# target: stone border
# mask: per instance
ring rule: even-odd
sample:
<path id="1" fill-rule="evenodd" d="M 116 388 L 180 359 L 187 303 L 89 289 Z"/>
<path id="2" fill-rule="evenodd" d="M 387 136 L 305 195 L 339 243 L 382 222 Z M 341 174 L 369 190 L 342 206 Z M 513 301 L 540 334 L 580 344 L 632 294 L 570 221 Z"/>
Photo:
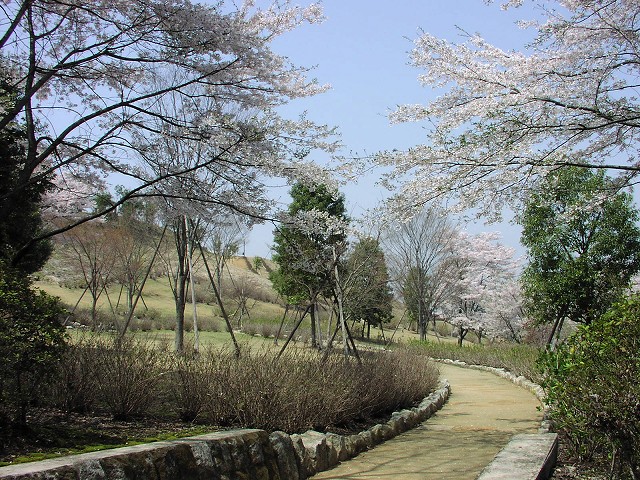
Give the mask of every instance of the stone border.
<path id="1" fill-rule="evenodd" d="M 378 424 L 366 430 L 355 435 L 342 436 L 330 433 L 326 434 L 310 431 L 300 435 L 295 434 L 290 436 L 281 432 L 274 432 L 270 437 L 280 436 L 287 436 L 293 444 L 298 462 L 298 475 L 288 469 L 291 473 L 282 478 L 295 480 L 304 479 L 315 474 L 329 469 L 341 462 L 351 458 L 422 423 L 443 406 L 450 394 L 451 390 L 449 383 L 444 381 L 437 390 L 427 397 L 416 407 L 395 412 L 391 416 L 390 420 L 383 424 Z"/>
<path id="2" fill-rule="evenodd" d="M 484 468 L 477 480 L 548 480 L 557 462 L 558 448 L 558 439 L 556 433 L 539 433 L 537 434 L 520 434 L 513 436 L 509 443 L 498 453 L 490 464 Z"/>
<path id="3" fill-rule="evenodd" d="M 209 478 L 222 479 L 303 480 L 314 474 L 332 467 L 423 422 L 444 405 L 450 393 L 449 382 L 443 382 L 436 391 L 424 399 L 417 407 L 394 412 L 386 423 L 376 425 L 355 435 L 324 434 L 312 431 L 299 435 L 289 435 L 283 432 L 274 432 L 269 435 L 266 431 L 247 429 L 219 432 L 171 441 L 165 441 L 82 454 L 35 462 L 0 467 L 0 479 L 5 480 L 194 480 Z"/>

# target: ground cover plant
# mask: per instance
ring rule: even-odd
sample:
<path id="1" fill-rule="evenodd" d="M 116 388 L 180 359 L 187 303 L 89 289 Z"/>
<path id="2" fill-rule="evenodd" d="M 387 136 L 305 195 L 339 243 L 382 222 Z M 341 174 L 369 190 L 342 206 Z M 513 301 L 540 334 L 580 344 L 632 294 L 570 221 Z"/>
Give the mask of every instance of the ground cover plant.
<path id="1" fill-rule="evenodd" d="M 426 342 L 411 342 L 412 347 L 432 358 L 458 360 L 469 364 L 484 365 L 497 368 L 503 368 L 517 375 L 521 375 L 535 382 L 540 382 L 542 379 L 537 364 L 541 349 L 529 344 L 497 343 L 488 345 L 470 344 L 465 344 L 461 347 L 450 342 L 437 341 L 428 341 Z"/>
<path id="2" fill-rule="evenodd" d="M 62 419 L 80 432 L 99 420 L 111 425 L 139 424 L 149 432 L 149 422 L 157 423 L 159 431 L 176 431 L 198 424 L 206 425 L 208 429 L 235 427 L 251 427 L 295 433 L 313 429 L 325 431 L 354 431 L 395 410 L 414 404 L 436 388 L 438 377 L 437 368 L 425 357 L 404 350 L 362 353 L 362 364 L 338 354 L 329 356 L 325 361 L 318 352 L 307 349 L 290 349 L 278 359 L 274 349 L 244 347 L 239 359 L 233 350 L 222 347 L 203 349 L 200 354 L 177 354 L 171 351 L 168 342 L 154 341 L 147 335 L 118 337 L 101 334 L 77 338 L 67 350 L 64 358 L 30 418 L 33 435 L 43 431 L 38 421 L 47 418 Z M 10 459 L 23 449 L 18 448 L 21 441 L 34 445 L 34 440 L 14 438 L 4 438 L 0 460 Z M 122 443 L 122 433 L 118 440 L 97 437 L 97 443 Z M 87 437 L 81 443 L 87 445 Z"/>

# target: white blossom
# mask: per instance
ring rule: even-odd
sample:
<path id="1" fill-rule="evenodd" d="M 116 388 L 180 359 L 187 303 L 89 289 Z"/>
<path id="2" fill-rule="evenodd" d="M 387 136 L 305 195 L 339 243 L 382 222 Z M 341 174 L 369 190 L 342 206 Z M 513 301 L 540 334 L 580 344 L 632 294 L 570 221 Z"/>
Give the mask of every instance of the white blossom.
<path id="1" fill-rule="evenodd" d="M 28 2 L 6 0 L 0 13 L 0 56 L 3 68 L 11 73 L 18 96 L 13 105 L 0 109 L 0 130 L 13 122 L 23 122 L 34 127 L 27 146 L 28 161 L 20 177 L 28 180 L 15 186 L 16 190 L 39 178 L 102 177 L 126 184 L 129 194 L 119 202 L 135 196 L 168 195 L 169 202 L 185 211 L 190 201 L 223 205 L 257 217 L 274 216 L 273 203 L 264 199 L 267 178 L 283 175 L 289 182 L 314 180 L 327 183 L 328 173 L 303 161 L 309 152 L 319 149 L 331 152 L 336 146 L 335 130 L 306 118 L 282 119 L 276 109 L 292 99 L 318 94 L 329 87 L 309 77 L 310 69 L 293 65 L 288 59 L 271 51 L 271 41 L 302 24 L 322 22 L 322 9 L 315 2 L 302 8 L 286 0 L 269 3 L 246 1 L 237 8 L 233 2 L 193 3 L 188 0 L 143 0 L 134 2 L 121 0 L 36 0 Z M 191 144 L 173 149 L 181 154 L 170 159 L 167 148 L 162 155 L 158 148 L 166 140 Z M 207 143 L 207 156 L 192 155 L 198 142 Z"/>
<path id="2" fill-rule="evenodd" d="M 565 0 L 557 2 L 542 1 L 539 8 L 544 18 L 523 23 L 528 28 L 537 28 L 537 39 L 524 51 L 507 51 L 490 44 L 479 36 L 468 36 L 463 43 L 452 43 L 425 33 L 415 40 L 410 62 L 424 71 L 418 79 L 426 87 L 443 91 L 442 95 L 423 105 L 403 105 L 391 115 L 391 122 L 425 122 L 429 127 L 428 136 L 422 144 L 403 152 L 381 152 L 376 159 L 377 164 L 393 168 L 383 183 L 399 189 L 390 204 L 398 210 L 427 202 L 435 198 L 449 197 L 458 212 L 472 207 L 496 221 L 505 206 L 517 207 L 535 181 L 553 169 L 567 165 L 593 166 L 618 170 L 620 186 L 632 184 L 639 170 L 637 152 L 640 146 L 640 121 L 637 87 L 640 70 L 638 59 L 640 4 L 632 0 L 616 0 L 603 3 L 584 0 Z M 506 2 L 505 7 L 519 7 L 525 0 Z"/>

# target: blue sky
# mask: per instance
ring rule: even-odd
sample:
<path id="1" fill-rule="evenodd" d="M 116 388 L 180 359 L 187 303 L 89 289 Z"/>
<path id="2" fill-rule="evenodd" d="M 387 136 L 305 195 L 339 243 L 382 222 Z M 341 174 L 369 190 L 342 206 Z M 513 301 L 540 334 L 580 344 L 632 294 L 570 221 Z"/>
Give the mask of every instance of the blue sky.
<path id="1" fill-rule="evenodd" d="M 387 149 L 404 149 L 424 141 L 424 126 L 419 124 L 390 125 L 386 115 L 398 105 L 409 103 L 425 103 L 436 95 L 436 91 L 421 86 L 417 78 L 421 71 L 408 65 L 412 42 L 422 30 L 451 41 L 463 41 L 460 28 L 469 33 L 478 33 L 493 44 L 505 49 L 522 49 L 533 34 L 520 28 L 514 23 L 519 19 L 532 17 L 532 11 L 523 9 L 500 10 L 500 3 L 486 5 L 483 0 L 397 0 L 393 2 L 376 0 L 326 0 L 322 2 L 326 18 L 324 24 L 306 25 L 277 39 L 273 45 L 275 51 L 290 58 L 295 64 L 314 68 L 311 76 L 333 87 L 330 91 L 313 98 L 293 101 L 286 109 L 287 114 L 294 116 L 305 110 L 313 121 L 338 126 L 346 152 L 364 155 Z M 366 209 L 372 207 L 388 194 L 374 184 L 379 172 L 372 172 L 357 183 L 343 188 L 350 216 L 357 217 Z M 246 246 L 246 255 L 269 257 L 272 225 L 255 227 Z M 481 224 L 468 227 L 470 231 L 501 231 L 506 245 L 518 247 L 518 228 L 505 224 L 485 226 Z M 288 201 L 286 185 L 274 190 L 273 195 L 286 205 Z"/>

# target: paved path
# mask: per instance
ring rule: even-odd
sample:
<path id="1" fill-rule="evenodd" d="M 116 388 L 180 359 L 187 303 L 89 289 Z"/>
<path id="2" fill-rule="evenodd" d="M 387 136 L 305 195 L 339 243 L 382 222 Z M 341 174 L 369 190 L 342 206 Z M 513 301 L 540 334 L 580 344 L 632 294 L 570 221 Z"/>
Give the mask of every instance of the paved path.
<path id="1" fill-rule="evenodd" d="M 534 395 L 504 379 L 490 373 L 443 364 L 439 364 L 441 377 L 449 380 L 452 390 L 451 396 L 443 408 L 420 426 L 380 445 L 333 469 L 316 475 L 312 479 L 366 479 L 473 480 L 505 445 L 514 434 L 537 432 L 543 415 L 537 409 L 539 403 Z"/>

